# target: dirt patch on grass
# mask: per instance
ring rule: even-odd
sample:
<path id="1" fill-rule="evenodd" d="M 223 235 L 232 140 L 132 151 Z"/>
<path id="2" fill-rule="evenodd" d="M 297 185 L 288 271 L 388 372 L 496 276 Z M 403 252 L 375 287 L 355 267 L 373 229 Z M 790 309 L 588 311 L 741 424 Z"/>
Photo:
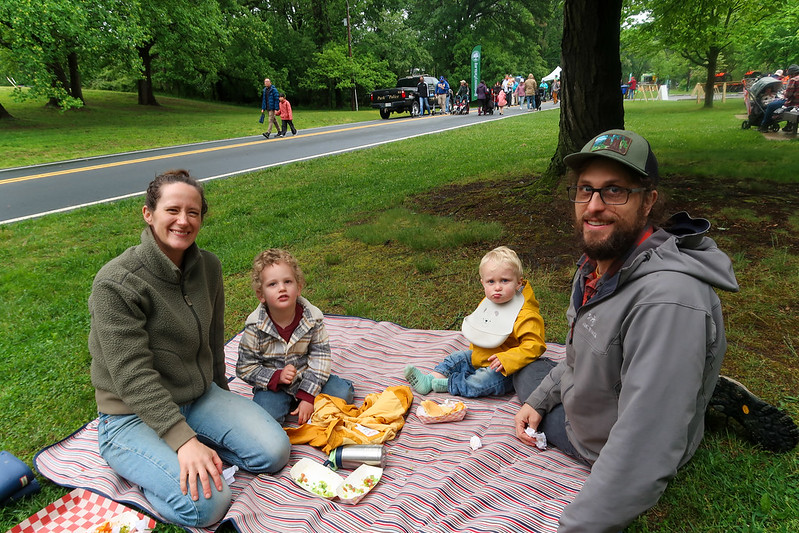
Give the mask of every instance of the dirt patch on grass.
<path id="1" fill-rule="evenodd" d="M 799 330 L 794 319 L 799 305 L 797 291 L 789 286 L 799 247 L 799 218 L 795 206 L 799 204 L 799 190 L 796 185 L 688 176 L 669 176 L 660 192 L 667 194 L 666 213 L 673 213 L 684 210 L 693 216 L 707 218 L 713 223 L 710 235 L 729 256 L 736 258 L 736 273 L 743 289 L 758 284 L 756 293 L 723 296 L 728 325 L 734 325 L 736 332 L 730 340 L 742 352 L 751 353 L 767 367 L 774 390 L 796 397 L 799 387 L 794 377 L 799 370 L 795 349 L 799 349 Z M 529 190 L 536 177 L 510 177 L 503 180 L 442 187 L 409 200 L 413 208 L 422 212 L 465 219 L 500 222 L 507 230 L 501 242 L 519 251 L 525 264 L 553 268 L 572 267 L 579 255 L 573 228 L 573 208 L 561 186 L 551 197 L 530 200 Z M 744 378 L 757 371 L 750 362 L 729 357 L 725 362 L 725 372 Z M 780 274 L 772 263 L 784 253 L 786 273 Z M 486 249 L 484 244 L 474 251 L 480 253 Z"/>

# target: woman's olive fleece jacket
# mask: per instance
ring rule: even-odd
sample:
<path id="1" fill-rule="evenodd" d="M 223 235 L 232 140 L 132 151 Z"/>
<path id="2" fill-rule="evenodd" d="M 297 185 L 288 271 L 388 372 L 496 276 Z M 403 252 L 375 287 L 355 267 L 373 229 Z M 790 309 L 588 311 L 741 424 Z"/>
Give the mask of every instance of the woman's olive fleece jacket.
<path id="1" fill-rule="evenodd" d="M 180 406 L 193 401 L 205 393 L 212 381 L 224 389 L 228 389 L 225 373 L 224 350 L 224 294 L 221 265 L 217 257 L 193 244 L 185 253 L 182 272 L 161 250 L 147 227 L 141 235 L 141 244 L 130 248 L 104 266 L 95 277 L 89 303 L 91 318 L 89 349 L 92 357 L 91 378 L 99 412 L 107 414 L 136 414 L 175 450 L 195 435 L 180 411 Z"/>

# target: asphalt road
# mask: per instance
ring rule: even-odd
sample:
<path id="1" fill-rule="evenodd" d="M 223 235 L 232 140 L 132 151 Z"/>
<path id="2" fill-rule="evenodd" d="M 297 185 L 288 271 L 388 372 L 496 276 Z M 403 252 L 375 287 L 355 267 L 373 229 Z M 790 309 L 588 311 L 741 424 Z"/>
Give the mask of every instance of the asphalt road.
<path id="1" fill-rule="evenodd" d="M 393 115 L 388 119 L 304 130 L 299 130 L 296 136 L 266 139 L 261 135 L 103 156 L 10 169 L 0 169 L 0 225 L 143 194 L 152 178 L 162 172 L 173 168 L 185 168 L 202 181 L 217 179 L 291 163 L 370 147 L 494 120 L 512 118 L 523 113 L 517 106 L 505 110 L 505 115 L 478 116 L 474 108 L 469 115 L 439 115 L 411 118 L 407 114 Z M 543 104 L 544 110 L 553 108 L 551 101 Z"/>

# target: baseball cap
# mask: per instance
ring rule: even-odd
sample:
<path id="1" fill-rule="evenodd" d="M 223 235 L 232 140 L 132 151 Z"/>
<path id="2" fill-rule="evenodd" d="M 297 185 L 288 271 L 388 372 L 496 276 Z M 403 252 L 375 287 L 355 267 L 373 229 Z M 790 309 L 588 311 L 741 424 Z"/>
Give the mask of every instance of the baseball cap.
<path id="1" fill-rule="evenodd" d="M 517 291 L 511 300 L 501 304 L 497 304 L 487 299 L 483 299 L 475 311 L 464 319 L 461 328 L 464 335 L 470 342 L 476 346 L 484 348 L 495 348 L 501 345 L 512 332 L 515 321 L 524 303 L 525 299 L 521 291 Z"/>
<path id="2" fill-rule="evenodd" d="M 618 162 L 635 171 L 638 175 L 650 178 L 656 185 L 659 181 L 658 162 L 647 140 L 634 132 L 626 130 L 612 129 L 599 134 L 585 144 L 581 151 L 565 156 L 564 163 L 571 168 L 577 170 L 588 159 L 596 157 L 605 157 Z"/>

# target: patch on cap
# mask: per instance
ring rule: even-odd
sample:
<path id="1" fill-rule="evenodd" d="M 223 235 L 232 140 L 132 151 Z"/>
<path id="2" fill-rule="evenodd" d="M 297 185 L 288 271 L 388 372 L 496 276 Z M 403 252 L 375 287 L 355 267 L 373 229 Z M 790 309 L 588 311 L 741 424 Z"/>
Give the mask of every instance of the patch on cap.
<path id="1" fill-rule="evenodd" d="M 595 152 L 605 150 L 609 150 L 617 153 L 621 155 L 626 155 L 633 141 L 630 137 L 620 134 L 604 134 L 595 138 L 593 144 L 590 149 L 590 152 Z"/>
<path id="2" fill-rule="evenodd" d="M 608 158 L 628 167 L 641 176 L 648 177 L 656 184 L 659 180 L 659 176 L 657 159 L 652 151 L 648 141 L 634 132 L 626 130 L 615 129 L 602 132 L 586 143 L 580 151 L 565 156 L 562 161 L 573 169 L 580 171 L 580 167 L 591 159 L 597 157 Z"/>

